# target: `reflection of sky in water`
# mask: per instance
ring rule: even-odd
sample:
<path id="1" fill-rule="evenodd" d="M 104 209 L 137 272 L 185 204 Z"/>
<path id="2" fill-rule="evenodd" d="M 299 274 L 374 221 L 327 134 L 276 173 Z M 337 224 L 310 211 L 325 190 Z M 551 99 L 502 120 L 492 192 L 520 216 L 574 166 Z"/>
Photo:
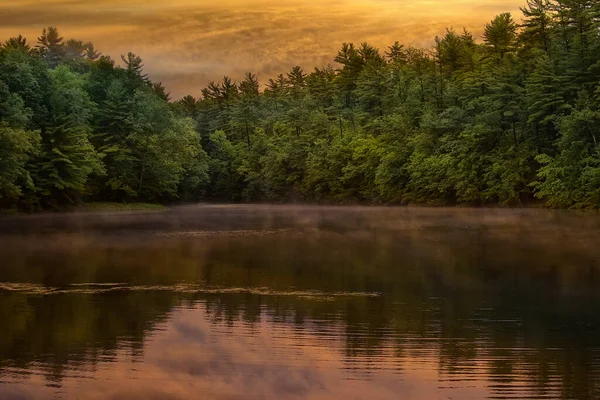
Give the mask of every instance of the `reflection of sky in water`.
<path id="1" fill-rule="evenodd" d="M 308 322 L 300 328 L 289 323 L 275 322 L 264 314 L 260 322 L 249 324 L 241 321 L 214 323 L 201 304 L 190 309 L 178 308 L 173 313 L 168 322 L 160 324 L 146 340 L 142 351 L 132 353 L 123 343 L 116 356 L 107 357 L 110 362 L 100 361 L 94 365 L 75 363 L 69 367 L 64 378 L 54 386 L 42 375 L 50 373 L 43 364 L 26 372 L 13 367 L 4 372 L 0 382 L 11 383 L 0 387 L 0 397 L 4 399 L 33 397 L 38 398 L 58 395 L 68 399 L 83 396 L 90 399 L 125 398 L 129 399 L 160 398 L 178 399 L 203 398 L 220 399 L 243 398 L 260 398 L 363 399 L 367 398 L 394 399 L 401 395 L 402 399 L 455 398 L 482 398 L 489 394 L 484 377 L 471 381 L 468 389 L 462 385 L 453 388 L 452 382 L 439 388 L 437 384 L 439 377 L 436 360 L 428 357 L 407 355 L 396 358 L 392 338 L 376 352 L 359 356 L 347 356 L 342 339 L 344 327 L 341 323 L 327 324 Z"/>
<path id="2" fill-rule="evenodd" d="M 235 398 L 396 399 L 562 398 L 596 399 L 600 380 L 600 317 L 596 309 L 600 301 L 600 219 L 585 214 L 536 210 L 496 210 L 329 207 L 182 207 L 159 213 L 39 215 L 1 219 L 0 230 L 0 400 L 51 398 L 134 399 Z"/>

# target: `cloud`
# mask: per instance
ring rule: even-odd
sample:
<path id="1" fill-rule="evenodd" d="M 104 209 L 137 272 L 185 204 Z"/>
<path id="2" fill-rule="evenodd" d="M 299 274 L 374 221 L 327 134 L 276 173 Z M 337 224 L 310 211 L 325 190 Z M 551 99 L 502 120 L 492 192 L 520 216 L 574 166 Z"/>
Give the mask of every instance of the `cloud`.
<path id="1" fill-rule="evenodd" d="M 59 396 L 74 398 L 83 396 L 87 399 L 167 399 L 178 400 L 199 398 L 216 399 L 319 399 L 430 399 L 452 394 L 459 398 L 485 398 L 490 394 L 483 381 L 478 383 L 480 387 L 440 389 L 434 382 L 439 378 L 439 362 L 436 357 L 412 356 L 406 353 L 399 358 L 391 342 L 380 351 L 361 355 L 349 355 L 345 349 L 344 337 L 347 329 L 342 323 L 314 324 L 306 323 L 302 330 L 290 323 L 276 322 L 265 314 L 256 323 L 250 324 L 240 321 L 224 322 L 209 322 L 214 318 L 203 304 L 191 309 L 175 309 L 167 321 L 146 338 L 143 350 L 133 356 L 125 341 L 115 355 L 108 360 L 91 363 L 78 363 L 66 369 L 64 378 L 50 386 L 44 376 L 44 369 L 51 366 L 42 364 L 27 375 L 8 378 L 9 385 L 0 386 L 0 398 L 8 399 L 53 398 Z M 399 363 L 406 367 L 400 371 Z"/>
<path id="2" fill-rule="evenodd" d="M 482 0 L 478 2 L 463 0 L 444 1 L 438 0 L 405 1 L 399 0 L 328 0 L 324 1 L 224 0 L 217 2 L 182 0 L 167 2 L 155 0 L 106 0 L 102 2 L 87 0 L 5 0 L 0 6 L 0 39 L 23 33 L 33 41 L 44 26 L 57 25 L 64 36 L 91 40 L 106 54 L 118 60 L 120 54 L 132 51 L 142 57 L 152 78 L 163 81 L 176 98 L 189 93 L 197 96 L 204 85 L 225 75 L 238 79 L 247 71 L 255 72 L 264 80 L 299 64 L 307 70 L 330 63 L 343 42 L 368 42 L 382 48 L 396 41 L 423 47 L 430 46 L 435 35 L 443 33 L 446 27 L 467 28 L 480 35 L 484 23 L 500 12 L 517 10 L 522 1 Z"/>

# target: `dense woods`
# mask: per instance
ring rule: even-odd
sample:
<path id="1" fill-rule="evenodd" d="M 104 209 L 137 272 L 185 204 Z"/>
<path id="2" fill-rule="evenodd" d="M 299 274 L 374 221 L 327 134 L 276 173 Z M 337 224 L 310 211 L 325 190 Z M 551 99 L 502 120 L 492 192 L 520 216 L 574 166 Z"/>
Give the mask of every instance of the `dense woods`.
<path id="1" fill-rule="evenodd" d="M 331 65 L 307 71 L 298 66 L 263 83 L 251 72 L 238 83 L 227 77 L 209 84 L 197 98 L 190 95 L 173 102 L 162 83 L 150 81 L 144 71 L 142 59 L 131 52 L 117 62 L 95 50 L 93 43 L 64 39 L 56 28 L 48 27 L 33 43 L 20 36 L 8 39 L 0 48 L 0 207 L 27 210 L 58 209 L 85 201 L 151 202 L 198 201 L 280 201 L 504 205 L 517 205 L 538 202 L 551 207 L 600 207 L 600 3 L 594 0 L 528 0 L 518 19 L 505 12 L 486 24 L 481 40 L 466 30 L 448 29 L 443 36 L 436 37 L 430 50 L 394 44 L 381 50 L 367 44 L 343 44 Z"/>

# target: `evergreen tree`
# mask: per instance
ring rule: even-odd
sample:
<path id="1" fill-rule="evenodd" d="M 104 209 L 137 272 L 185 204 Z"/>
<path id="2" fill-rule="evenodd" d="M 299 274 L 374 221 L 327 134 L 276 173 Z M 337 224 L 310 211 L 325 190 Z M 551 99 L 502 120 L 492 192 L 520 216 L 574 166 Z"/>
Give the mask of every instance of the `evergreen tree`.
<path id="1" fill-rule="evenodd" d="M 514 51 L 517 32 L 517 26 L 510 13 L 504 13 L 497 16 L 490 23 L 486 24 L 483 36 L 485 44 L 490 48 L 492 52 L 502 58 L 509 52 Z"/>
<path id="2" fill-rule="evenodd" d="M 314 68 L 309 74 L 299 66 L 269 79 L 262 88 L 255 74 L 248 73 L 238 82 L 226 76 L 202 89 L 200 97 L 187 96 L 173 103 L 165 86 L 148 78 L 141 58 L 132 53 L 121 57 L 121 67 L 87 42 L 63 37 L 52 26 L 43 31 L 34 50 L 21 35 L 7 40 L 0 47 L 0 204 L 4 207 L 59 207 L 85 200 L 138 201 L 301 201 L 519 205 L 538 200 L 555 207 L 600 207 L 599 137 L 600 83 L 600 4 L 592 0 L 527 0 L 519 26 L 509 13 L 500 14 L 485 26 L 482 44 L 469 31 L 448 29 L 435 39 L 432 48 L 418 49 L 395 42 L 382 53 L 369 43 L 344 44 L 333 59 L 334 65 Z"/>
<path id="3" fill-rule="evenodd" d="M 527 0 L 527 6 L 519 8 L 525 17 L 521 26 L 522 30 L 519 36 L 521 42 L 528 46 L 535 48 L 542 48 L 544 52 L 549 53 L 551 48 L 552 20 L 549 0 Z"/>
<path id="4" fill-rule="evenodd" d="M 64 60 L 65 54 L 65 44 L 63 43 L 64 39 L 58 32 L 57 28 L 51 26 L 43 30 L 42 34 L 38 39 L 38 44 L 37 48 L 42 56 L 46 61 L 51 69 L 55 68 Z"/>
<path id="5" fill-rule="evenodd" d="M 561 136 L 557 143 L 557 153 L 555 157 L 545 154 L 538 156 L 538 160 L 542 165 L 538 175 L 539 179 L 532 184 L 536 191 L 536 196 L 547 201 L 548 205 L 556 207 L 574 207 L 578 208 L 593 207 L 599 207 L 600 201 L 600 114 L 589 109 L 585 109 L 559 119 L 559 129 Z"/>
<path id="6" fill-rule="evenodd" d="M 30 47 L 28 43 L 26 37 L 25 39 L 22 35 L 18 35 L 20 36 L 10 38 L 6 41 L 0 47 L 3 47 L 9 49 L 22 50 L 20 51 L 28 52 L 30 51 Z"/>
<path id="7" fill-rule="evenodd" d="M 43 203 L 56 207 L 65 202 L 72 203 L 78 202 L 87 194 L 86 185 L 88 177 L 93 173 L 102 174 L 104 170 L 100 157 L 89 140 L 91 129 L 89 124 L 93 110 L 93 104 L 83 89 L 83 81 L 67 67 L 62 66 L 57 68 L 51 75 L 52 85 L 52 94 L 50 100 L 50 105 L 53 117 L 49 125 L 42 133 L 42 152 L 39 158 L 35 160 L 35 168 L 33 172 L 36 192 Z"/>
<path id="8" fill-rule="evenodd" d="M 526 87 L 528 102 L 528 109 L 529 113 L 528 122 L 532 125 L 535 132 L 538 149 L 541 151 L 551 151 L 551 147 L 557 137 L 555 126 L 558 118 L 562 115 L 569 112 L 572 108 L 564 99 L 562 95 L 561 81 L 555 72 L 554 67 L 550 59 L 547 55 L 540 55 L 537 59 L 534 70 L 528 78 Z"/>
<path id="9" fill-rule="evenodd" d="M 121 59 L 125 66 L 126 75 L 128 80 L 128 86 L 131 95 L 137 89 L 142 87 L 149 86 L 149 81 L 148 76 L 143 70 L 144 65 L 142 59 L 134 53 L 130 52 L 126 55 L 121 55 Z"/>

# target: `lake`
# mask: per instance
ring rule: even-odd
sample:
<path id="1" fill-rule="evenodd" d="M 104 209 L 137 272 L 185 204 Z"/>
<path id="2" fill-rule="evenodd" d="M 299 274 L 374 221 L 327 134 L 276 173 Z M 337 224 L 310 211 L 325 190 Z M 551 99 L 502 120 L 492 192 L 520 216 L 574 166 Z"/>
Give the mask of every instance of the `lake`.
<path id="1" fill-rule="evenodd" d="M 599 214 L 543 210 L 389 208 L 281 206 L 187 206 L 162 212 L 109 214 L 77 213 L 0 218 L 0 399 L 419 399 L 600 399 L 600 218 Z"/>

